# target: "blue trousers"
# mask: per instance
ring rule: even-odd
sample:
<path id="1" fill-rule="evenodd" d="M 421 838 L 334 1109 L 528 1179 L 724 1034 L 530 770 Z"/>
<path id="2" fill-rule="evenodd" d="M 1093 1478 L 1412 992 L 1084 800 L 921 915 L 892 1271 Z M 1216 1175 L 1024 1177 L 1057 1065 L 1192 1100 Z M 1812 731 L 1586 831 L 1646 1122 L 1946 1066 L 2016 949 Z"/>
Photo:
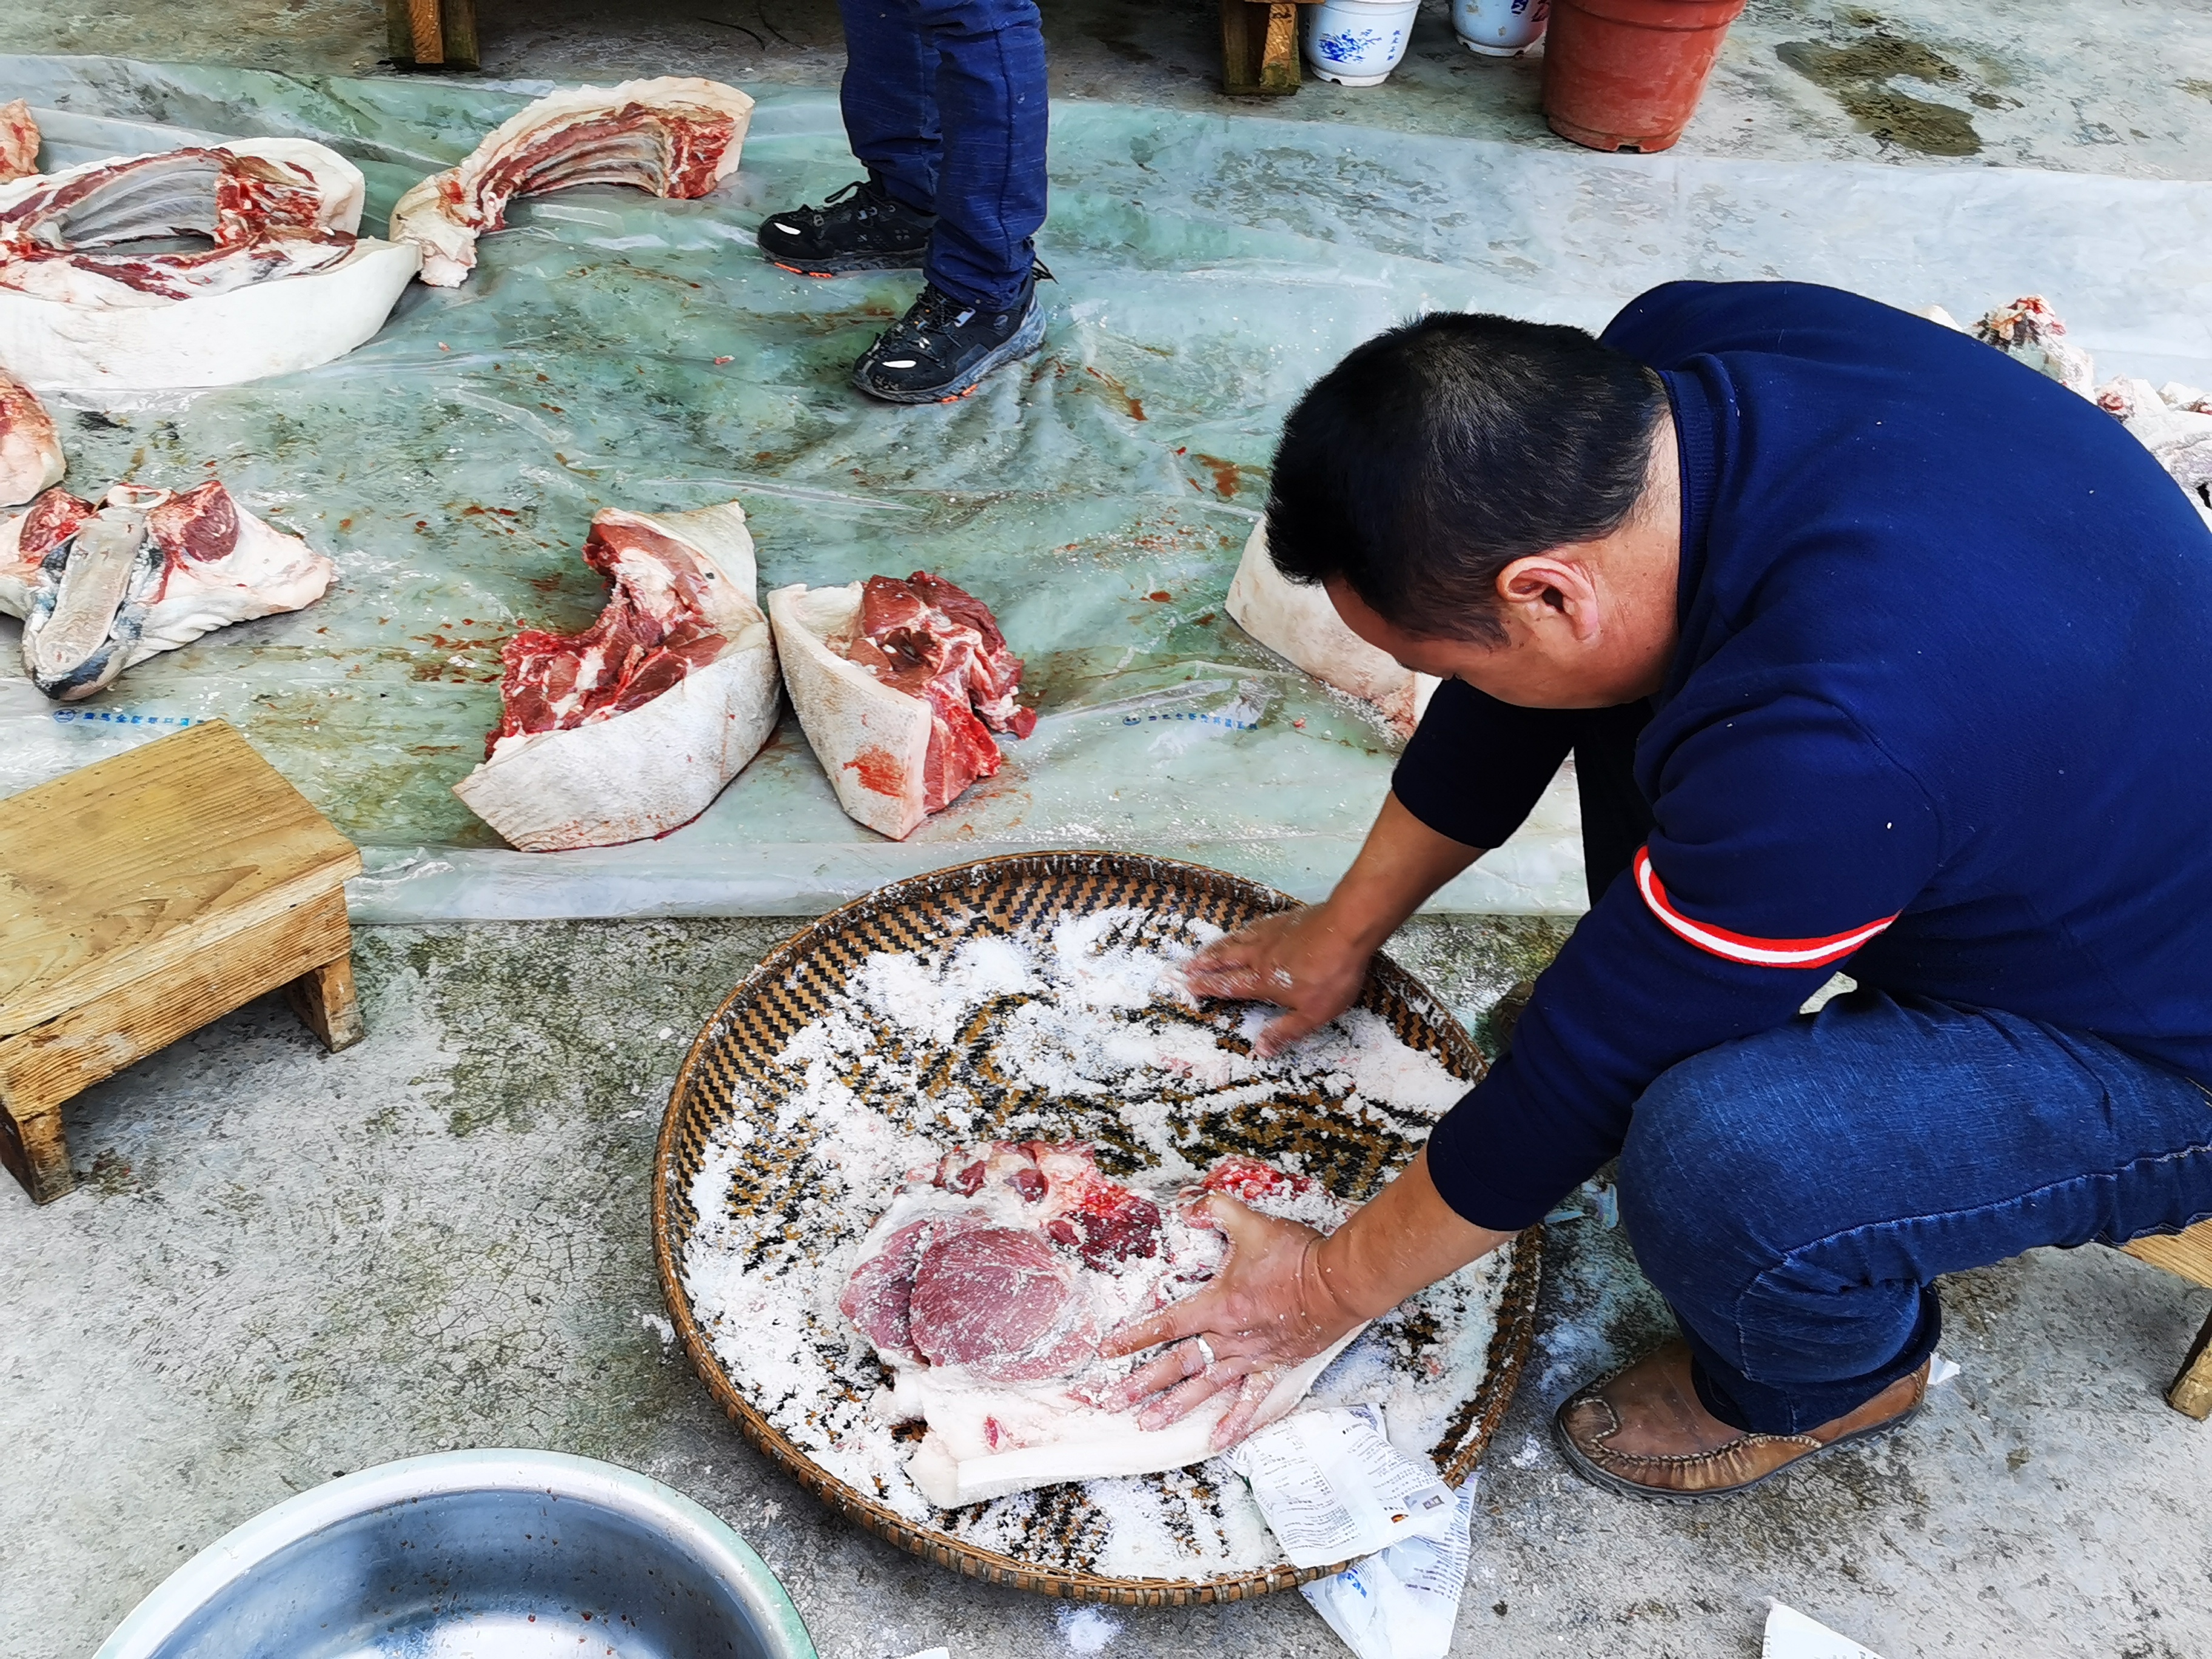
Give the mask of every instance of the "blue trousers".
<path id="1" fill-rule="evenodd" d="M 1016 297 L 1032 265 L 1035 234 L 1046 217 L 1048 88 L 1040 15 L 1035 0 L 839 0 L 848 52 L 841 103 L 851 148 L 879 187 L 910 207 L 939 216 L 924 269 L 928 280 L 955 298 L 980 308 L 1003 306 Z"/>
<path id="2" fill-rule="evenodd" d="M 1694 1381 L 1706 1409 L 1734 1425 L 1772 1433 L 1798 1433 L 1845 1414 L 1928 1358 L 1941 1328 L 1936 1275 L 1993 1263 L 2036 1246 L 2070 1247 L 2175 1231 L 2212 1214 L 2212 1097 L 2193 1082 L 2097 1039 L 2007 1013 L 1866 990 L 1834 999 L 1816 1014 L 1696 1055 L 1662 1075 L 1638 1103 L 1620 1164 L 1620 1212 L 1645 1274 L 1673 1306 L 1695 1358 Z"/>

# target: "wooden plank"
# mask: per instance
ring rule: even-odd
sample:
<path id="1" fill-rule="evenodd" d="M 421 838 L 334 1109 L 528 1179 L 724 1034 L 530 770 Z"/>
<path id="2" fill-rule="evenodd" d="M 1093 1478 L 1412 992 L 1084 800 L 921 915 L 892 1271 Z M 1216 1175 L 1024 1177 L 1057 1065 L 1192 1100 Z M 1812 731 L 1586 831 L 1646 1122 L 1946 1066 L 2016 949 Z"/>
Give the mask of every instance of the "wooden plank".
<path id="1" fill-rule="evenodd" d="M 22 1031 L 149 975 L 181 966 L 217 941 L 336 889 L 362 867 L 359 853 L 227 723 L 211 720 L 95 764 L 0 803 L 0 1037 Z"/>
<path id="2" fill-rule="evenodd" d="M 1289 0 L 1219 0 L 1223 50 L 1223 82 L 1224 92 L 1239 95 L 1280 95 L 1297 92 L 1302 78 L 1297 45 L 1297 6 Z"/>
<path id="3" fill-rule="evenodd" d="M 76 1094 L 252 1000 L 343 956 L 350 945 L 343 891 L 334 890 L 269 917 L 179 963 L 167 966 L 24 1032 L 0 1039 L 0 1079 L 16 1116 L 58 1106 Z"/>
<path id="4" fill-rule="evenodd" d="M 336 1053 L 360 1041 L 367 1033 L 358 1006 L 349 951 L 300 975 L 285 987 L 286 994 L 296 1015 L 320 1038 L 329 1050 Z"/>
<path id="5" fill-rule="evenodd" d="M 0 1163 L 21 1182 L 35 1203 L 44 1204 L 64 1195 L 75 1183 L 58 1105 L 34 1111 L 25 1105 L 20 1113 L 4 1085 L 0 1084 Z"/>
<path id="6" fill-rule="evenodd" d="M 1261 58 L 1260 76 L 1262 92 L 1277 95 L 1297 92 L 1303 76 L 1297 40 L 1297 6 L 1290 0 L 1273 0 L 1269 10 Z"/>
<path id="7" fill-rule="evenodd" d="M 2212 1221 L 2201 1222 L 2179 1234 L 2141 1237 L 2121 1247 L 2129 1254 L 2205 1287 L 2212 1287 Z"/>
<path id="8" fill-rule="evenodd" d="M 442 62 L 447 68 L 473 70 L 480 66 L 475 0 L 442 0 Z"/>
<path id="9" fill-rule="evenodd" d="M 2201 1421 L 2212 1417 L 2212 1318 L 2208 1318 L 2166 1395 L 2168 1403 L 2179 1412 Z"/>
<path id="10" fill-rule="evenodd" d="M 438 65 L 445 61 L 444 32 L 441 14 L 440 0 L 409 0 L 410 27 L 412 61 L 418 64 Z"/>

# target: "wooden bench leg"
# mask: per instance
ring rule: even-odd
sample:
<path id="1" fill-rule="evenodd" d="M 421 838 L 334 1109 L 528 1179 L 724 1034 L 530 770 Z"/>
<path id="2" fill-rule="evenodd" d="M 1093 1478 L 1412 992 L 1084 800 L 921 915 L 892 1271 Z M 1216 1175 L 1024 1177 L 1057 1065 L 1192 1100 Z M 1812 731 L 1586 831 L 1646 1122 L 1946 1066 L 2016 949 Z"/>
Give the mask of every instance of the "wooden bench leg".
<path id="1" fill-rule="evenodd" d="M 1302 79 L 1297 48 L 1297 7 L 1289 0 L 1220 0 L 1224 92 L 1240 95 L 1278 95 L 1297 93 Z"/>
<path id="2" fill-rule="evenodd" d="M 2172 1407 L 2200 1421 L 2212 1417 L 2212 1318 L 2208 1318 L 2166 1396 Z"/>
<path id="3" fill-rule="evenodd" d="M 74 1182 L 59 1104 L 36 1106 L 16 1094 L 0 1090 L 0 1159 L 37 1204 L 46 1204 L 70 1191 Z"/>
<path id="4" fill-rule="evenodd" d="M 359 1010 L 349 953 L 303 974 L 286 985 L 285 994 L 293 1009 L 332 1053 L 348 1048 L 365 1036 L 365 1027 Z"/>
<path id="5" fill-rule="evenodd" d="M 393 63 L 402 67 L 476 69 L 480 64 L 473 0 L 386 0 L 388 48 Z"/>

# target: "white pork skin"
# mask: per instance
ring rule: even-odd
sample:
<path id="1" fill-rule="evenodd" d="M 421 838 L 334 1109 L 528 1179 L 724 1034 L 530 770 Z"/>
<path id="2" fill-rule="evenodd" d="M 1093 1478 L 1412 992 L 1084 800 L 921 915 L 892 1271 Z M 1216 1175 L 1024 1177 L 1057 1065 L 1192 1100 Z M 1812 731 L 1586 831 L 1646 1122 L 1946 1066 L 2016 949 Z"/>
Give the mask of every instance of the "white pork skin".
<path id="1" fill-rule="evenodd" d="M 41 135 L 27 100 L 18 99 L 0 104 L 0 185 L 35 173 Z"/>
<path id="2" fill-rule="evenodd" d="M 502 720 L 489 739 L 487 757 L 453 792 L 514 846 L 532 853 L 617 844 L 663 834 L 697 817 L 757 752 L 773 732 L 780 702 L 772 633 L 757 605 L 754 550 L 742 507 L 734 501 L 692 513 L 650 515 L 610 509 L 597 514 L 582 556 L 615 585 L 605 610 L 590 629 L 573 636 L 526 630 L 503 647 Z"/>
<path id="3" fill-rule="evenodd" d="M 1439 682 L 1434 677 L 1416 673 L 1361 639 L 1341 621 L 1323 587 L 1291 583 L 1280 574 L 1268 555 L 1264 521 L 1252 530 L 1227 595 L 1226 610 L 1246 632 L 1310 675 L 1375 707 L 1401 736 L 1410 736 Z"/>
<path id="4" fill-rule="evenodd" d="M 335 565 L 298 537 L 276 529 L 241 507 L 218 480 L 210 480 L 189 490 L 171 491 L 125 483 L 115 485 L 98 506 L 57 488 L 42 494 L 27 512 L 0 524 L 0 611 L 25 618 L 21 652 L 27 672 L 40 692 L 60 702 L 78 701 L 101 690 L 130 666 L 233 623 L 302 608 L 322 597 L 335 574 Z"/>
<path id="5" fill-rule="evenodd" d="M 360 169 L 327 147 L 295 138 L 258 138 L 100 161 L 0 185 L 0 357 L 21 380 L 41 387 L 145 389 L 226 385 L 316 366 L 349 351 L 375 333 L 419 264 L 419 250 L 356 236 L 364 186 Z M 205 243 L 185 251 L 148 252 L 137 244 L 180 236 Z"/>
<path id="6" fill-rule="evenodd" d="M 53 422 L 35 394 L 0 369 L 0 507 L 26 503 L 63 478 L 66 461 Z"/>
<path id="7" fill-rule="evenodd" d="M 1202 1461 L 1232 1395 L 1224 1394 L 1166 1429 L 1143 1431 L 1133 1409 L 1109 1409 L 1104 1394 L 1135 1362 L 1104 1360 L 1098 1343 L 1118 1325 L 1194 1293 L 1219 1271 L 1226 1249 L 1205 1201 L 1214 1192 L 1328 1229 L 1347 1213 L 1314 1182 L 1243 1156 L 1221 1159 L 1194 1188 L 1154 1191 L 1103 1174 L 1084 1143 L 1000 1142 L 958 1149 L 915 1173 L 861 1244 L 839 1306 L 896 1378 L 874 1405 L 879 1417 L 927 1425 L 907 1474 L 930 1502 L 948 1510 L 1043 1486 L 1164 1471 Z M 1277 1381 L 1254 1426 L 1287 1414 L 1357 1331 Z"/>
<path id="8" fill-rule="evenodd" d="M 698 77 L 662 77 L 601 88 L 565 88 L 532 103 L 489 133 L 461 164 L 420 181 L 401 198 L 390 218 L 389 236 L 421 246 L 424 283 L 456 287 L 475 266 L 478 235 L 503 228 L 507 206 L 513 198 L 588 185 L 627 185 L 669 199 L 702 197 L 736 168 L 754 103 L 748 95 L 726 85 Z"/>

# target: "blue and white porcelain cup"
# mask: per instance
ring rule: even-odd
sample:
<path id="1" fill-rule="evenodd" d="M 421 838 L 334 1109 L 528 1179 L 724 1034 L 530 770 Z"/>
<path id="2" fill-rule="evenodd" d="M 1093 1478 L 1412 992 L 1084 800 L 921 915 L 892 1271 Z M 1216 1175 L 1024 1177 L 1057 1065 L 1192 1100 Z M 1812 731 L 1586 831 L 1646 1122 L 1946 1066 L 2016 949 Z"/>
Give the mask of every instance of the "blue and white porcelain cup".
<path id="1" fill-rule="evenodd" d="M 1455 32 L 1462 44 L 1474 53 L 1508 58 L 1523 53 L 1545 33 L 1550 0 L 1452 0 L 1452 17 Z"/>
<path id="2" fill-rule="evenodd" d="M 1300 6 L 1305 15 L 1304 52 L 1306 63 L 1320 78 L 1352 87 L 1380 85 L 1403 58 L 1420 0 L 1321 0 L 1321 3 Z"/>

